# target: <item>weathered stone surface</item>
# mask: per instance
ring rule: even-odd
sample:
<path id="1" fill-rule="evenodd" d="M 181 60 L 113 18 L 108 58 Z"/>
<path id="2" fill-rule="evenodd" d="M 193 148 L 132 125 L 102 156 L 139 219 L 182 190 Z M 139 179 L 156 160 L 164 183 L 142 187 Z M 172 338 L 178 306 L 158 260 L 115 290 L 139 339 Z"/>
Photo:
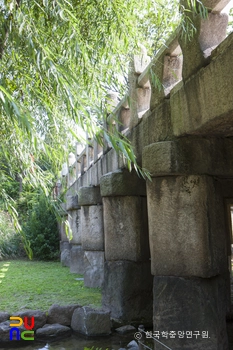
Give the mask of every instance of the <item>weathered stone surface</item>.
<path id="1" fill-rule="evenodd" d="M 69 267 L 70 266 L 71 256 L 71 250 L 69 249 L 64 249 L 61 253 L 60 259 L 62 267 L 63 266 Z"/>
<path id="2" fill-rule="evenodd" d="M 84 250 L 89 250 L 93 251 L 95 250 L 100 251 L 104 249 L 104 239 L 103 216 L 103 205 L 92 205 L 90 206 L 83 206 L 81 209 L 81 222 L 82 246 Z"/>
<path id="3" fill-rule="evenodd" d="M 233 176 L 233 141 L 230 139 L 221 139 L 189 137 L 190 138 L 182 138 L 175 141 L 167 141 L 154 143 L 144 148 L 143 155 L 143 167 L 149 171 L 152 177 L 156 176 L 178 174 L 201 174 Z"/>
<path id="4" fill-rule="evenodd" d="M 71 250 L 70 255 L 70 272 L 72 273 L 83 274 L 84 272 L 84 253 L 83 249 L 81 245 L 74 245 Z"/>
<path id="5" fill-rule="evenodd" d="M 122 326 L 114 330 L 116 331 L 116 332 L 120 334 L 124 334 L 132 332 L 136 332 L 136 328 L 134 326 L 130 325 L 124 325 L 126 326 Z"/>
<path id="6" fill-rule="evenodd" d="M 171 124 L 170 105 L 170 101 L 165 99 L 152 113 L 150 112 L 143 117 L 141 126 L 143 130 L 143 144 L 140 145 L 140 149 L 141 148 L 152 143 L 166 140 L 172 138 L 172 128 Z M 135 139 L 134 144 L 137 143 Z"/>
<path id="7" fill-rule="evenodd" d="M 225 293 L 225 281 L 219 277 L 207 279 L 196 278 L 162 277 L 154 277 L 154 289 L 153 324 L 154 330 L 161 332 L 166 331 L 181 331 L 185 332 L 185 337 L 182 339 L 177 336 L 173 339 L 169 338 L 163 341 L 166 345 L 173 349 L 207 350 L 228 349 L 227 342 L 225 314 L 226 316 Z M 186 331 L 200 332 L 200 336 L 187 338 Z M 208 337 L 203 339 L 202 334 L 203 331 L 208 331 Z"/>
<path id="8" fill-rule="evenodd" d="M 222 135 L 229 136 L 233 134 L 232 121 L 233 102 L 229 93 L 233 88 L 233 80 L 231 79 L 232 65 L 233 33 L 227 39 L 216 48 L 216 53 L 208 66 L 201 70 L 180 89 L 173 94 L 171 92 L 171 116 L 174 134 L 177 136 L 190 134 L 213 135 Z M 207 104 L 207 100 L 212 102 Z"/>
<path id="9" fill-rule="evenodd" d="M 115 172 L 109 173 L 103 176 L 100 180 L 100 188 L 102 197 L 117 196 L 123 196 L 144 195 L 146 194 L 145 181 L 139 178 L 135 172 L 131 172 L 131 173 L 126 170 L 120 170 Z"/>
<path id="10" fill-rule="evenodd" d="M 214 48 L 218 45 L 224 40 L 226 36 L 226 32 L 228 21 L 228 16 L 224 13 L 208 13 L 208 19 L 203 19 L 199 16 L 194 16 L 190 11 L 189 15 L 195 26 L 196 31 L 190 40 L 186 40 L 185 36 L 181 34 L 179 38 L 179 42 L 182 49 L 183 57 L 183 63 L 182 76 L 185 81 L 199 70 L 199 69 L 207 64 L 206 59 L 204 56 L 204 52 L 208 49 Z M 184 0 L 183 3 L 185 5 L 188 3 Z"/>
<path id="11" fill-rule="evenodd" d="M 81 187 L 79 190 L 79 204 L 82 206 L 88 205 L 87 206 L 100 204 L 102 203 L 102 199 L 100 195 L 100 188 L 98 187 L 91 186 L 87 187 Z"/>
<path id="12" fill-rule="evenodd" d="M 65 250 L 71 250 L 72 246 L 72 244 L 66 241 L 60 241 L 60 250 L 61 252 Z"/>
<path id="13" fill-rule="evenodd" d="M 191 176 L 176 176 L 153 178 L 151 182 L 148 182 L 148 206 L 149 230 L 151 257 L 151 270 L 153 275 L 174 276 L 189 276 L 208 277 L 218 275 L 226 270 L 225 243 L 226 245 L 224 214 L 221 194 L 218 182 L 207 176 L 201 176 L 193 175 Z"/>
<path id="14" fill-rule="evenodd" d="M 78 210 L 73 210 L 69 212 L 68 219 L 69 224 L 72 231 L 72 238 L 71 243 L 74 244 L 80 244 L 82 243 L 81 232 L 81 217 L 80 219 L 81 214 L 81 210 L 80 209 Z"/>
<path id="15" fill-rule="evenodd" d="M 68 220 L 68 216 L 65 216 L 62 221 L 63 222 L 58 223 L 58 227 L 60 236 L 60 240 L 63 242 L 68 242 L 68 238 L 66 234 L 65 223 L 66 220 Z"/>
<path id="16" fill-rule="evenodd" d="M 103 293 L 102 303 L 103 307 L 109 308 L 111 311 L 111 317 L 117 319 L 124 321 L 124 323 L 131 323 L 133 322 L 141 324 L 151 323 L 152 317 L 152 301 L 153 277 L 151 276 L 150 267 L 150 262 L 142 262 L 138 263 L 127 261 L 106 261 L 105 263 Z"/>
<path id="17" fill-rule="evenodd" d="M 100 251 L 85 251 L 84 254 L 84 286 L 94 288 L 98 287 L 102 287 L 104 276 L 104 252 Z"/>
<path id="18" fill-rule="evenodd" d="M 9 320 L 10 314 L 7 312 L 0 312 L 0 323 L 4 322 L 8 320 Z"/>
<path id="19" fill-rule="evenodd" d="M 67 195 L 66 200 L 66 209 L 67 211 L 80 209 L 79 199 L 77 194 L 73 195 Z"/>
<path id="20" fill-rule="evenodd" d="M 147 210 L 146 197 L 136 196 L 119 196 L 115 197 L 103 197 L 104 213 L 105 241 L 105 254 L 106 260 L 124 260 L 137 261 L 148 260 L 150 255 L 149 250 L 148 225 L 147 222 Z"/>
<path id="21" fill-rule="evenodd" d="M 36 334 L 36 338 L 39 339 L 48 339 L 60 337 L 66 337 L 71 335 L 71 329 L 68 327 L 57 323 L 55 324 L 46 324 L 41 328 L 37 329 Z"/>
<path id="22" fill-rule="evenodd" d="M 49 308 L 48 313 L 47 322 L 48 324 L 52 324 L 59 323 L 60 325 L 69 326 L 70 326 L 71 322 L 71 320 L 74 310 L 80 307 L 82 307 L 81 306 L 77 304 L 71 305 L 61 306 L 57 304 L 54 304 Z"/>
<path id="23" fill-rule="evenodd" d="M 22 310 L 24 311 L 19 311 L 13 314 L 15 315 L 13 316 L 17 316 L 22 318 L 26 317 L 30 317 L 29 318 L 34 316 L 34 323 L 35 321 L 34 330 L 36 330 L 44 326 L 46 322 L 47 318 L 46 313 L 39 310 Z"/>
<path id="24" fill-rule="evenodd" d="M 9 342 L 10 340 L 10 331 L 12 328 L 11 326 L 10 328 L 10 323 L 12 323 L 12 321 L 5 321 L 0 323 L 0 343 L 3 342 Z M 19 327 L 20 332 L 26 330 L 24 326 L 23 325 Z M 16 340 L 16 331 L 12 333 L 13 337 L 13 340 Z M 17 341 L 19 341 L 18 339 Z"/>
<path id="25" fill-rule="evenodd" d="M 99 336 L 108 335 L 111 333 L 110 320 L 110 312 L 108 311 L 91 309 L 90 307 L 81 307 L 83 308 L 76 309 L 73 314 L 71 323 L 71 327 L 74 331 L 90 336 Z"/>

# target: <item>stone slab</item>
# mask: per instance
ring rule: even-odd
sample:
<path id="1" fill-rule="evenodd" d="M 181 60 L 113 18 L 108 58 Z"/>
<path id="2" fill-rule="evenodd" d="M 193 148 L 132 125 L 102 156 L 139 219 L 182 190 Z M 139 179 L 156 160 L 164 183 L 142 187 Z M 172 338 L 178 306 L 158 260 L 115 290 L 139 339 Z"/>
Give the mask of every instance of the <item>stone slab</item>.
<path id="1" fill-rule="evenodd" d="M 100 182 L 101 197 L 118 196 L 129 196 L 146 195 L 146 189 L 144 180 L 138 177 L 136 173 L 132 171 L 131 173 L 126 170 L 120 170 L 108 173 L 101 177 Z"/>
<path id="2" fill-rule="evenodd" d="M 89 336 L 100 336 L 109 335 L 111 332 L 110 311 L 96 310 L 89 307 L 81 307 L 83 308 L 76 309 L 73 314 L 71 324 L 71 328 L 75 331 L 83 334 Z"/>
<path id="3" fill-rule="evenodd" d="M 226 329 L 226 322 L 225 317 L 226 313 L 225 294 L 225 281 L 220 277 L 216 277 L 208 279 L 196 278 L 190 278 L 154 276 L 153 299 L 153 323 L 154 331 L 162 332 L 167 331 L 174 331 L 177 336 L 173 339 L 160 338 L 161 341 L 172 349 L 191 350 L 224 350 L 228 349 Z M 187 331 L 195 332 L 199 332 L 200 336 L 195 337 L 192 332 L 192 338 L 187 338 Z M 184 338 L 178 338 L 178 332 L 184 331 Z M 205 339 L 202 332 L 209 332 Z"/>
<path id="4" fill-rule="evenodd" d="M 143 167 L 149 171 L 152 177 L 156 176 L 182 174 L 206 174 L 218 176 L 233 176 L 233 142 L 231 139 L 209 138 L 211 139 L 196 137 L 186 137 L 173 141 L 157 142 L 145 147 L 143 151 Z"/>
<path id="5" fill-rule="evenodd" d="M 102 287 L 103 282 L 104 278 L 104 252 L 100 251 L 85 251 L 84 254 L 84 285 L 87 287 L 95 288 L 100 287 L 98 288 Z"/>
<path id="6" fill-rule="evenodd" d="M 90 206 L 82 206 L 81 211 L 81 235 L 82 246 L 84 250 L 92 250 L 90 251 L 98 250 L 96 251 L 104 250 L 104 239 L 103 216 L 103 205 L 92 205 Z"/>
<path id="7" fill-rule="evenodd" d="M 100 193 L 100 188 L 97 186 L 90 186 L 86 187 L 81 187 L 79 190 L 79 204 L 82 206 L 87 206 L 100 204 L 102 203 L 102 199 Z"/>
<path id="8" fill-rule="evenodd" d="M 102 306 L 111 310 L 111 317 L 120 323 L 127 324 L 131 323 L 140 324 L 152 324 L 152 306 L 153 300 L 152 296 L 153 282 L 153 277 L 150 271 L 150 262 L 144 262 L 116 261 L 106 261 L 104 268 L 104 282 L 103 289 Z"/>
<path id="9" fill-rule="evenodd" d="M 81 230 L 81 209 L 77 209 L 79 210 L 75 210 L 69 211 L 68 217 L 68 221 L 71 229 L 72 231 L 72 238 L 70 242 L 73 244 L 80 244 L 82 243 Z"/>
<path id="10" fill-rule="evenodd" d="M 80 209 L 79 199 L 77 194 L 73 195 L 67 195 L 66 200 L 66 209 L 67 211 Z"/>
<path id="11" fill-rule="evenodd" d="M 226 245 L 226 239 L 224 210 L 222 202 L 221 187 L 219 182 L 208 176 L 189 175 L 191 176 L 173 176 L 153 178 L 147 185 L 148 201 L 149 232 L 151 256 L 151 270 L 153 275 L 172 276 L 187 276 L 208 277 L 217 275 L 223 272 L 227 269 L 226 253 L 225 249 Z"/>
<path id="12" fill-rule="evenodd" d="M 70 271 L 71 273 L 84 274 L 84 252 L 81 245 L 73 245 L 70 254 Z"/>
<path id="13" fill-rule="evenodd" d="M 115 197 L 103 197 L 104 213 L 105 243 L 105 254 L 106 260 L 120 260 L 141 261 L 149 260 L 150 255 L 149 248 L 148 223 L 147 218 L 147 208 L 146 197 L 136 196 L 119 196 Z"/>

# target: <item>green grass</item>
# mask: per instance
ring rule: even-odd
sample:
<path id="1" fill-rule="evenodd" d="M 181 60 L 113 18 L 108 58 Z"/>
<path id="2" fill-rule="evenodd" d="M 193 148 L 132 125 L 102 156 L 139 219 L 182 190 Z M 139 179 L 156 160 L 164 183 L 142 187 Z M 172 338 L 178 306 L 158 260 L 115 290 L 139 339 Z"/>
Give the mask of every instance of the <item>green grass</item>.
<path id="1" fill-rule="evenodd" d="M 45 262 L 18 260 L 7 260 L 0 262 L 0 311 L 7 311 L 11 313 L 24 309 L 39 309 L 46 312 L 52 304 L 66 305 L 76 303 L 83 305 L 90 305 L 96 307 L 101 307 L 101 289 L 84 287 L 83 281 L 78 281 L 74 279 L 83 276 L 69 273 L 69 268 L 61 266 L 60 262 Z"/>

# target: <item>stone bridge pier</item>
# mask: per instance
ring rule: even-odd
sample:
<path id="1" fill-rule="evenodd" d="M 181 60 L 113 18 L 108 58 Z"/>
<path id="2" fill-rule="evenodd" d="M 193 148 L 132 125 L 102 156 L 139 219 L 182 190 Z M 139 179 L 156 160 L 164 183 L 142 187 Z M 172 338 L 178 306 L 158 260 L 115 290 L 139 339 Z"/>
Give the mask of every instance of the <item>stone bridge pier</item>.
<path id="1" fill-rule="evenodd" d="M 103 301 L 103 306 L 110 309 L 112 318 L 117 322 L 122 323 L 136 322 L 138 323 L 151 324 L 152 320 L 152 278 L 150 268 L 150 259 L 148 232 L 147 210 L 145 182 L 140 179 L 136 174 L 131 174 L 127 171 L 119 171 L 104 175 L 101 179 L 100 186 L 103 199 L 104 213 L 105 247 L 105 256 L 106 260 L 104 270 Z"/>
<path id="2" fill-rule="evenodd" d="M 150 246 L 151 252 L 151 271 L 154 276 L 153 295 L 153 321 L 154 331 L 163 332 L 175 332 L 180 335 L 180 339 L 170 339 L 163 342 L 173 349 L 227 349 L 226 314 L 229 307 L 229 280 L 226 225 L 224 207 L 224 193 L 222 187 L 222 177 L 232 176 L 233 142 L 227 139 L 191 137 L 185 137 L 175 141 L 160 142 L 145 147 L 143 154 L 144 164 L 150 171 L 152 175 L 152 181 L 147 181 L 147 190 Z M 191 332 L 182 339 L 182 331 Z"/>

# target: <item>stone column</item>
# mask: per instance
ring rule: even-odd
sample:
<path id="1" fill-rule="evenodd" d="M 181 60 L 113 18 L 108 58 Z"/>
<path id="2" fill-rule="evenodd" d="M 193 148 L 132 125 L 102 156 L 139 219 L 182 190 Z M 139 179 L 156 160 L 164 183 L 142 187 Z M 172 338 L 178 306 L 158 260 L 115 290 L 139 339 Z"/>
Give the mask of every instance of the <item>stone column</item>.
<path id="1" fill-rule="evenodd" d="M 134 173 L 130 173 L 125 170 L 106 174 L 101 178 L 100 182 L 101 194 L 103 198 L 104 214 L 105 250 L 105 254 L 106 260 L 104 270 L 103 301 L 103 306 L 110 309 L 112 318 L 121 323 L 133 322 L 142 323 L 152 323 L 152 277 L 150 271 L 150 259 L 148 236 L 147 211 L 145 186 L 145 182 Z"/>
<path id="2" fill-rule="evenodd" d="M 64 203 L 62 203 L 60 212 L 61 220 L 62 221 L 58 222 L 58 227 L 60 238 L 60 259 L 62 266 L 66 266 L 69 267 L 70 265 L 70 257 L 71 245 L 66 234 L 65 225 L 65 221 L 68 220 L 68 217 L 66 209 L 66 204 Z"/>
<path id="3" fill-rule="evenodd" d="M 154 331 L 160 332 L 160 340 L 173 349 L 212 350 L 227 349 L 226 321 L 227 297 L 227 267 L 226 232 L 223 201 L 220 183 L 215 177 L 225 174 L 232 176 L 232 141 L 224 140 L 190 138 L 158 143 L 145 147 L 143 154 L 143 166 L 151 172 L 152 180 L 147 182 L 147 190 L 150 246 L 151 254 L 151 269 L 154 276 L 154 296 L 153 317 Z M 168 330 L 168 337 L 161 335 Z M 172 331 L 176 335 L 171 337 Z"/>
<path id="4" fill-rule="evenodd" d="M 70 228 L 72 232 L 72 238 L 70 242 L 72 246 L 70 254 L 70 272 L 73 273 L 83 274 L 84 272 L 84 258 L 82 246 L 81 234 L 80 211 L 80 206 L 78 200 L 78 196 L 77 194 L 75 195 L 68 195 L 67 197 L 67 201 L 66 206 L 68 214 L 68 220 Z"/>
<path id="5" fill-rule="evenodd" d="M 81 223 L 82 241 L 82 245 L 84 252 L 84 282 L 85 286 L 90 287 L 102 287 L 104 275 L 104 242 L 103 221 L 103 217 L 102 200 L 100 195 L 100 191 L 99 187 L 89 186 L 91 187 L 81 187 L 79 190 L 79 203 L 81 206 Z"/>

